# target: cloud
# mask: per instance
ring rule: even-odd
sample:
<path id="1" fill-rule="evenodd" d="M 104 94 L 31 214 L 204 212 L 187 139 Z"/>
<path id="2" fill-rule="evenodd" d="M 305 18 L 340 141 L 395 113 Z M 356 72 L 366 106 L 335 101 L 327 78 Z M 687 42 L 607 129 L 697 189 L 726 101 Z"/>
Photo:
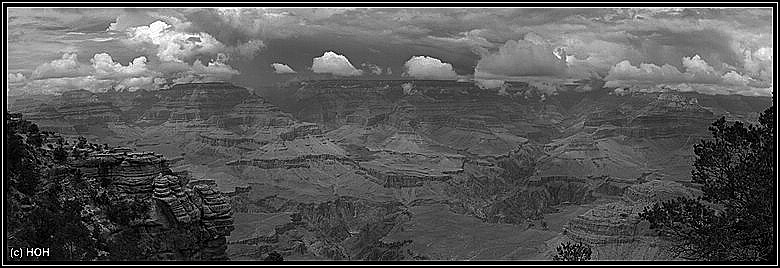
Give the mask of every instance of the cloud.
<path id="1" fill-rule="evenodd" d="M 115 80 L 110 80 L 98 79 L 93 76 L 82 76 L 80 77 L 71 77 L 49 78 L 29 81 L 22 86 L 13 88 L 9 87 L 7 94 L 10 96 L 15 95 L 46 94 L 57 94 L 66 91 L 81 89 L 83 89 L 95 92 L 103 92 L 112 88 L 115 83 Z"/>
<path id="2" fill-rule="evenodd" d="M 62 77 L 75 77 L 89 74 L 90 70 L 89 66 L 82 64 L 78 61 L 76 53 L 64 53 L 60 59 L 57 59 L 47 63 L 42 64 L 36 67 L 32 74 L 33 79 L 57 78 Z"/>
<path id="3" fill-rule="evenodd" d="M 235 75 L 239 75 L 239 71 L 235 70 L 230 66 L 222 62 L 218 61 L 212 61 L 205 65 L 199 60 L 196 60 L 192 65 L 190 73 L 193 74 L 208 78 L 209 80 L 220 81 L 226 81 Z"/>
<path id="4" fill-rule="evenodd" d="M 165 81 L 160 80 L 154 81 L 154 85 L 163 85 L 183 83 L 204 82 L 220 82 L 229 81 L 234 76 L 241 73 L 225 63 L 225 56 L 220 54 L 216 59 L 211 61 L 207 64 L 203 64 L 199 59 L 194 61 L 191 66 L 185 63 L 171 62 L 161 64 L 157 69 L 164 74 Z"/>
<path id="5" fill-rule="evenodd" d="M 712 66 L 702 59 L 699 55 L 696 55 L 692 57 L 683 57 L 682 62 L 687 74 L 691 77 L 691 81 L 695 82 L 704 83 L 716 83 L 720 80 L 719 73 Z"/>
<path id="6" fill-rule="evenodd" d="M 150 16 L 143 12 L 127 12 L 129 13 L 122 14 L 117 17 L 114 22 L 110 23 L 106 31 L 123 31 L 129 28 L 148 24 L 154 21 Z"/>
<path id="7" fill-rule="evenodd" d="M 40 65 L 63 55 L 57 51 L 78 52 L 84 62 L 73 69 L 40 67 L 37 79 L 92 76 L 90 59 L 94 53 L 108 53 L 124 66 L 139 56 L 147 57 L 146 69 L 176 76 L 189 72 L 195 59 L 200 59 L 204 67 L 215 54 L 224 53 L 231 58 L 225 64 L 242 61 L 241 68 L 258 68 L 248 61 L 267 49 L 278 60 L 294 66 L 305 66 L 312 57 L 321 55 L 326 44 L 355 60 L 369 59 L 387 74 L 394 68 L 397 74 L 404 71 L 403 60 L 415 55 L 427 55 L 447 61 L 456 72 L 463 74 L 474 72 L 476 78 L 500 80 L 605 77 L 617 63 L 627 60 L 641 69 L 641 63 L 653 64 L 662 69 L 667 65 L 674 66 L 684 77 L 683 82 L 699 84 L 714 83 L 740 87 L 746 80 L 748 87 L 770 88 L 773 83 L 772 10 L 757 8 L 733 9 L 568 9 L 283 9 L 270 8 L 183 9 L 14 9 L 8 11 L 8 69 L 26 74 L 28 80 L 36 80 L 32 73 Z M 240 78 L 246 82 L 261 82 L 273 75 L 273 70 L 262 68 L 263 72 Z M 700 55 L 717 75 L 706 69 L 696 69 L 698 62 L 691 55 Z M 180 61 L 179 72 L 162 71 L 168 61 Z M 360 65 L 361 73 L 377 74 L 377 69 Z M 689 57 L 689 66 L 684 66 L 682 57 Z M 112 78 L 118 84 L 128 77 Z M 136 78 L 154 76 L 139 73 Z"/>
<path id="8" fill-rule="evenodd" d="M 361 75 L 363 71 L 356 69 L 345 56 L 330 51 L 323 53 L 323 56 L 314 58 L 312 64 L 311 70 L 316 73 L 326 73 L 341 76 L 356 76 Z"/>
<path id="9" fill-rule="evenodd" d="M 773 48 L 769 47 L 762 47 L 754 50 L 748 49 L 743 50 L 744 60 L 744 66 L 745 72 L 754 78 L 768 82 L 772 82 L 774 73 L 773 68 Z"/>
<path id="10" fill-rule="evenodd" d="M 682 61 L 685 71 L 681 71 L 675 67 L 667 64 L 660 66 L 653 64 L 643 63 L 636 67 L 626 60 L 616 64 L 605 78 L 606 82 L 604 86 L 609 88 L 617 87 L 629 88 L 628 92 L 653 92 L 669 90 L 689 91 L 705 94 L 734 94 L 756 96 L 771 96 L 771 84 L 759 83 L 750 77 L 733 70 L 727 71 L 719 71 L 705 61 L 700 56 L 696 55 L 692 57 L 683 57 Z M 621 94 L 626 94 L 626 91 L 615 92 Z"/>
<path id="11" fill-rule="evenodd" d="M 745 76 L 741 75 L 735 71 L 730 71 L 722 76 L 722 79 L 724 83 L 732 85 L 743 86 L 747 86 L 750 82 L 750 78 Z"/>
<path id="12" fill-rule="evenodd" d="M 151 66 L 145 56 L 136 57 L 126 65 L 116 62 L 109 53 L 95 53 L 90 60 L 91 65 L 80 63 L 76 54 L 67 52 L 59 59 L 39 65 L 34 70 L 30 80 L 21 73 L 8 73 L 8 85 L 7 94 L 12 95 L 37 94 L 54 94 L 69 90 L 84 89 L 97 92 L 112 89 L 118 90 L 133 91 L 141 89 L 150 90 L 160 89 L 168 85 L 173 81 L 209 82 L 218 81 L 228 81 L 240 72 L 225 63 L 227 56 L 219 52 L 216 58 L 205 64 L 198 58 L 191 65 L 184 62 L 170 61 L 161 62 Z"/>
<path id="13" fill-rule="evenodd" d="M 229 48 L 227 52 L 240 56 L 242 60 L 251 60 L 262 51 L 266 47 L 265 43 L 261 40 L 257 39 L 253 39 L 246 42 L 242 43 L 237 46 Z"/>
<path id="14" fill-rule="evenodd" d="M 405 70 L 404 75 L 413 77 L 417 79 L 456 80 L 458 77 L 451 64 L 442 62 L 441 60 L 432 57 L 424 56 L 414 56 L 404 63 Z"/>
<path id="15" fill-rule="evenodd" d="M 10 83 L 20 83 L 25 81 L 26 79 L 26 77 L 21 73 L 8 73 L 7 76 L 7 82 Z"/>
<path id="16" fill-rule="evenodd" d="M 297 73 L 297 72 L 287 65 L 279 63 L 272 63 L 271 65 L 274 69 L 274 73 L 279 74 L 292 74 Z"/>
<path id="17" fill-rule="evenodd" d="M 151 45 L 156 52 L 157 57 L 163 61 L 172 61 L 181 62 L 186 59 L 202 54 L 215 54 L 225 49 L 225 46 L 210 35 L 202 32 L 198 33 L 189 33 L 179 32 L 173 29 L 171 25 L 159 20 L 147 26 L 140 26 L 126 29 L 129 44 L 140 45 Z"/>
<path id="18" fill-rule="evenodd" d="M 95 75 L 102 78 L 107 78 L 109 77 L 118 78 L 138 76 L 150 73 L 150 71 L 147 67 L 147 58 L 143 56 L 135 58 L 126 66 L 114 61 L 111 55 L 107 53 L 100 53 L 94 55 L 92 59 L 90 60 L 95 71 Z"/>
<path id="19" fill-rule="evenodd" d="M 224 62 L 226 57 L 217 57 L 217 59 L 213 60 L 206 64 L 199 60 L 195 60 L 191 65 L 179 62 L 169 62 L 161 63 L 156 69 L 163 74 L 153 83 L 156 85 L 167 85 L 173 83 L 210 82 L 220 82 L 229 81 L 234 76 L 241 73 Z"/>
<path id="20" fill-rule="evenodd" d="M 132 77 L 121 80 L 118 85 L 115 86 L 115 89 L 121 90 L 134 91 L 141 89 L 152 90 L 150 89 L 155 89 L 155 77 L 148 76 L 144 77 Z"/>
<path id="21" fill-rule="evenodd" d="M 509 40 L 495 52 L 485 55 L 479 60 L 475 69 L 476 73 L 498 76 L 558 76 L 565 75 L 567 71 L 566 56 L 564 50 L 556 50 L 538 35 L 530 33 L 525 36 L 524 40 Z"/>
<path id="22" fill-rule="evenodd" d="M 621 80 L 646 81 L 650 81 L 662 83 L 665 82 L 683 82 L 689 79 L 675 67 L 667 64 L 660 66 L 654 64 L 642 63 L 637 67 L 633 66 L 628 60 L 625 60 L 620 62 L 611 68 L 608 74 L 604 79 L 608 81 Z"/>
<path id="23" fill-rule="evenodd" d="M 709 84 L 747 85 L 753 80 L 748 76 L 740 74 L 734 70 L 728 71 L 721 71 L 717 70 L 698 55 L 690 57 L 683 57 L 681 61 L 684 68 L 684 72 L 671 65 L 667 64 L 660 66 L 654 64 L 642 63 L 637 67 L 633 66 L 627 59 L 612 67 L 604 80 L 611 81 L 630 81 L 652 83 L 686 83 Z"/>

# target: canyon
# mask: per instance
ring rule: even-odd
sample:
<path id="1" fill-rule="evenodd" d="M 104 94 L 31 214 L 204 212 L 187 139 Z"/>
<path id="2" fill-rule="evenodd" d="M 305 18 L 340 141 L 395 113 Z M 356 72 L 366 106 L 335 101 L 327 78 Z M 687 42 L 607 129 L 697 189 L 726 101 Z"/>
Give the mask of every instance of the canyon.
<path id="1" fill-rule="evenodd" d="M 70 164 L 95 182 L 111 181 L 107 188 L 131 199 L 150 200 L 148 217 L 138 225 L 147 244 L 158 245 L 144 251 L 145 259 L 210 259 L 259 260 L 276 251 L 289 260 L 373 260 L 426 259 L 445 260 L 550 259 L 556 246 L 565 241 L 583 242 L 594 248 L 594 259 L 673 259 L 663 244 L 636 215 L 649 204 L 681 196 L 699 196 L 698 186 L 689 182 L 694 144 L 709 136 L 707 128 L 718 117 L 751 122 L 772 102 L 771 98 L 675 92 L 616 94 L 608 88 L 560 88 L 552 93 L 523 82 L 508 82 L 506 87 L 485 90 L 470 82 L 414 80 L 313 80 L 292 82 L 252 90 L 226 83 L 179 84 L 159 91 L 93 93 L 85 90 L 66 92 L 58 96 L 8 98 L 8 110 L 65 139 L 85 138 L 96 145 Z M 179 245 L 162 242 L 169 237 L 183 238 Z"/>

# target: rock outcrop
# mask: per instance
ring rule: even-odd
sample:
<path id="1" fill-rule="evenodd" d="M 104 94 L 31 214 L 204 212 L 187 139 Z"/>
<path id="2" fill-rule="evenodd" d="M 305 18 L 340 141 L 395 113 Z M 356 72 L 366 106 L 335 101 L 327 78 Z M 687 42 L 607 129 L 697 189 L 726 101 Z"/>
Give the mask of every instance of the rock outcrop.
<path id="1" fill-rule="evenodd" d="M 133 152 L 130 148 L 114 147 L 90 143 L 83 139 L 69 142 L 57 134 L 43 133 L 42 144 L 28 145 L 27 149 L 40 164 L 38 168 L 45 176 L 40 177 L 42 195 L 37 195 L 34 189 L 28 194 L 36 203 L 67 202 L 75 209 L 51 213 L 80 213 L 71 217 L 82 220 L 73 224 L 73 230 L 83 227 L 88 231 L 85 237 L 79 238 L 96 244 L 79 244 L 86 252 L 100 250 L 105 252 L 92 257 L 72 255 L 68 258 L 88 258 L 118 260 L 226 260 L 226 238 L 234 228 L 230 202 L 213 185 L 199 181 L 191 183 L 185 173 L 173 173 L 163 155 L 150 152 Z M 21 118 L 7 119 L 6 126 L 12 120 L 18 125 Z M 14 170 L 26 174 L 31 174 L 32 170 Z M 31 127 L 35 132 L 38 127 Z M 53 191 L 46 188 L 58 189 Z"/>
<path id="2" fill-rule="evenodd" d="M 690 198 L 700 195 L 700 191 L 685 186 L 679 183 L 668 181 L 653 180 L 648 182 L 631 186 L 626 189 L 621 200 L 598 206 L 571 220 L 564 229 L 567 237 L 574 241 L 591 245 L 594 249 L 596 259 L 626 259 L 639 258 L 633 253 L 619 250 L 620 247 L 645 247 L 657 252 L 657 255 L 641 257 L 652 259 L 664 259 L 670 257 L 664 254 L 663 246 L 664 242 L 653 235 L 649 228 L 649 223 L 640 219 L 639 214 L 647 207 L 655 203 L 682 197 Z"/>

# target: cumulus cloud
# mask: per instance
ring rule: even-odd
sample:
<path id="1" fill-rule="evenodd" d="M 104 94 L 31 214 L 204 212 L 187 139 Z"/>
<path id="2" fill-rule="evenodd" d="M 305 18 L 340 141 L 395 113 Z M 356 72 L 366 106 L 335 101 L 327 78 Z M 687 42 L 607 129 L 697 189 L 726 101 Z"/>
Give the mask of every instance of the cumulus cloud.
<path id="1" fill-rule="evenodd" d="M 643 63 L 636 67 L 626 60 L 616 64 L 605 78 L 605 87 L 623 87 L 629 89 L 629 92 L 652 92 L 668 90 L 692 91 L 707 94 L 733 94 L 767 96 L 771 95 L 771 85 L 764 84 L 755 82 L 751 77 L 732 70 L 726 72 L 717 70 L 697 55 L 690 57 L 683 57 L 682 61 L 685 71 L 683 72 L 671 65 L 658 66 L 654 64 Z M 625 91 L 617 92 L 624 95 Z"/>
<path id="2" fill-rule="evenodd" d="M 159 80 L 152 82 L 156 85 L 164 84 L 163 85 L 184 83 L 205 82 L 221 82 L 228 81 L 234 76 L 241 73 L 224 62 L 225 57 L 222 55 L 206 64 L 199 60 L 195 60 L 191 66 L 185 63 L 171 62 L 161 64 L 158 68 L 164 75 L 165 81 Z"/>
<path id="3" fill-rule="evenodd" d="M 419 79 L 453 80 L 457 79 L 458 77 L 451 64 L 442 62 L 441 60 L 432 57 L 424 56 L 414 56 L 405 62 L 404 66 L 406 70 L 404 73 L 405 76 L 410 76 Z"/>
<path id="4" fill-rule="evenodd" d="M 200 54 L 215 54 L 222 50 L 226 47 L 210 35 L 202 32 L 198 33 L 187 33 L 174 30 L 171 25 L 159 20 L 147 26 L 143 26 L 128 28 L 126 31 L 129 43 L 139 45 L 150 45 L 154 47 L 157 57 L 163 61 L 172 61 L 181 62 L 184 60 Z"/>
<path id="5" fill-rule="evenodd" d="M 60 77 L 76 77 L 88 74 L 90 70 L 89 66 L 82 64 L 78 61 L 76 53 L 64 53 L 60 59 L 57 59 L 47 63 L 42 64 L 36 67 L 32 74 L 33 79 L 57 78 Z"/>
<path id="6" fill-rule="evenodd" d="M 330 51 L 323 53 L 323 56 L 317 57 L 313 59 L 311 70 L 316 73 L 324 73 L 336 75 L 341 76 L 356 76 L 360 75 L 364 72 L 355 68 L 345 56 Z"/>
<path id="7" fill-rule="evenodd" d="M 730 71 L 722 76 L 722 79 L 724 83 L 732 85 L 743 86 L 747 86 L 750 82 L 750 78 L 745 76 L 741 75 L 735 71 Z"/>
<path id="8" fill-rule="evenodd" d="M 686 76 L 679 71 L 676 67 L 667 64 L 660 66 L 654 64 L 642 63 L 637 67 L 633 66 L 628 60 L 625 60 L 620 62 L 611 68 L 608 74 L 604 79 L 608 81 L 623 80 L 645 81 L 666 82 L 674 82 L 687 81 Z"/>
<path id="9" fill-rule="evenodd" d="M 293 74 L 297 73 L 297 72 L 287 65 L 279 63 L 272 63 L 271 65 L 273 68 L 274 69 L 274 73 L 279 74 Z"/>
<path id="10" fill-rule="evenodd" d="M 7 76 L 7 82 L 10 83 L 20 83 L 25 81 L 26 79 L 26 77 L 21 73 L 8 73 Z"/>
<path id="11" fill-rule="evenodd" d="M 176 61 L 166 61 L 151 66 L 145 56 L 136 57 L 126 65 L 116 62 L 109 53 L 95 53 L 90 60 L 91 65 L 79 62 L 75 53 L 65 53 L 62 58 L 41 64 L 35 68 L 31 77 L 27 79 L 22 73 L 8 74 L 9 86 L 7 90 L 7 95 L 42 94 L 54 94 L 69 90 L 82 89 L 98 92 L 111 89 L 126 91 L 133 91 L 141 89 L 152 90 L 163 88 L 172 81 L 189 82 L 200 82 L 229 81 L 233 76 L 238 75 L 239 71 L 226 64 L 227 56 L 219 53 L 215 59 L 205 64 L 199 59 L 190 64 Z"/>
<path id="12" fill-rule="evenodd" d="M 702 59 L 699 55 L 696 55 L 692 57 L 682 57 L 682 63 L 691 81 L 703 83 L 717 83 L 720 78 L 718 73 L 715 68 Z"/>
<path id="13" fill-rule="evenodd" d="M 90 60 L 94 69 L 96 75 L 103 78 L 110 77 L 114 77 L 116 78 L 138 76 L 149 73 L 150 71 L 147 67 L 147 58 L 143 56 L 134 59 L 126 66 L 124 66 L 120 63 L 114 61 L 111 55 L 107 53 L 99 53 L 94 55 L 92 59 Z"/>
<path id="14" fill-rule="evenodd" d="M 118 85 L 115 86 L 115 89 L 121 90 L 134 91 L 141 89 L 145 89 L 147 90 L 155 88 L 155 77 L 149 77 L 132 77 L 121 80 Z"/>
<path id="15" fill-rule="evenodd" d="M 714 84 L 747 85 L 752 79 L 733 70 L 727 72 L 719 71 L 709 64 L 698 55 L 691 57 L 682 57 L 682 64 L 684 67 L 684 73 L 675 67 L 667 64 L 660 66 L 654 64 L 642 63 L 637 67 L 633 66 L 627 59 L 612 67 L 604 80 L 610 81 L 628 81 L 654 83 L 685 83 Z"/>
<path id="16" fill-rule="evenodd" d="M 205 65 L 199 60 L 197 60 L 192 64 L 191 73 L 202 77 L 210 81 L 226 81 L 235 75 L 239 75 L 239 71 L 235 70 L 230 66 L 222 62 L 218 61 L 212 61 Z"/>
<path id="17" fill-rule="evenodd" d="M 475 72 L 482 74 L 496 76 L 556 76 L 565 75 L 567 70 L 566 57 L 565 51 L 559 49 L 555 49 L 536 34 L 530 33 L 525 36 L 523 40 L 510 40 L 505 42 L 496 52 L 485 55 L 478 61 Z"/>

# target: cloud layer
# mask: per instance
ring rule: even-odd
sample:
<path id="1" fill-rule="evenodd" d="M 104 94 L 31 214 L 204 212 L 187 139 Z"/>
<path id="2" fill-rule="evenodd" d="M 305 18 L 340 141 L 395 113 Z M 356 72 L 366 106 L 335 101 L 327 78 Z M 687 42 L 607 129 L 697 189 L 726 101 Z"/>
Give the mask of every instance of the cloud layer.
<path id="1" fill-rule="evenodd" d="M 54 94 L 69 90 L 84 89 L 96 92 L 103 92 L 109 90 L 124 90 L 133 91 L 142 89 L 147 90 L 156 90 L 178 83 L 228 81 L 240 72 L 221 61 L 219 57 L 204 65 L 199 59 L 190 64 L 175 61 L 162 63 L 158 65 L 149 65 L 146 57 L 141 56 L 134 59 L 126 65 L 116 62 L 110 54 L 106 53 L 94 54 L 90 60 L 90 64 L 79 62 L 77 53 L 64 53 L 62 57 L 40 65 L 36 67 L 31 78 L 27 79 L 22 73 L 9 73 L 9 87 L 7 91 L 7 95 L 38 94 Z"/>
<path id="2" fill-rule="evenodd" d="M 670 87 L 685 91 L 694 91 L 707 94 L 735 94 L 771 96 L 771 88 L 759 80 L 733 70 L 717 70 L 698 55 L 690 57 L 682 57 L 681 62 L 685 71 L 680 71 L 677 67 L 667 64 L 660 66 L 644 62 L 634 67 L 627 59 L 612 67 L 605 78 L 606 82 L 605 87 L 640 89 L 648 90 Z"/>
<path id="3" fill-rule="evenodd" d="M 453 73 L 485 80 L 565 80 L 609 77 L 607 83 L 646 88 L 684 84 L 693 88 L 736 88 L 730 91 L 716 90 L 707 91 L 747 94 L 762 93 L 773 86 L 773 48 L 774 35 L 772 10 L 767 8 L 697 9 L 663 8 L 533 9 L 524 8 L 492 9 L 370 9 L 240 8 L 206 9 L 15 9 L 8 10 L 7 29 L 8 74 L 15 74 L 8 92 L 23 92 L 50 83 L 69 88 L 94 80 L 98 87 L 155 88 L 177 81 L 225 78 L 248 84 L 272 83 L 285 78 L 276 74 L 278 69 L 266 67 L 281 61 L 290 66 L 312 66 L 297 70 L 300 77 L 317 74 L 371 78 L 399 78 L 403 76 L 452 79 L 452 74 L 445 69 L 448 63 Z M 423 54 L 442 63 L 415 64 L 410 72 L 406 60 Z M 325 55 L 321 52 L 331 50 L 339 52 Z"/>

